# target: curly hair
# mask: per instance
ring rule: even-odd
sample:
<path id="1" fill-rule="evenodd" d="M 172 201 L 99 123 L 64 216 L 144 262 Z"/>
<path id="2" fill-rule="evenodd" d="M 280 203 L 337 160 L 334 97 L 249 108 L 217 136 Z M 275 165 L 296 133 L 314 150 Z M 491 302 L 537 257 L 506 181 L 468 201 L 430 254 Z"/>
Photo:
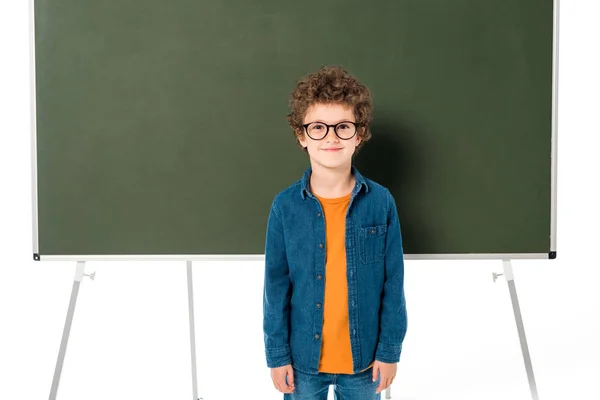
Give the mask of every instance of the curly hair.
<path id="1" fill-rule="evenodd" d="M 369 89 L 343 68 L 338 66 L 324 66 L 315 72 L 299 80 L 289 99 L 290 112 L 287 116 L 287 121 L 292 129 L 298 145 L 300 146 L 299 139 L 303 134 L 303 120 L 308 109 L 315 104 L 324 104 L 339 103 L 352 107 L 356 121 L 359 125 L 358 134 L 362 141 L 356 148 L 355 153 L 372 137 L 369 125 L 372 119 L 372 99 Z"/>

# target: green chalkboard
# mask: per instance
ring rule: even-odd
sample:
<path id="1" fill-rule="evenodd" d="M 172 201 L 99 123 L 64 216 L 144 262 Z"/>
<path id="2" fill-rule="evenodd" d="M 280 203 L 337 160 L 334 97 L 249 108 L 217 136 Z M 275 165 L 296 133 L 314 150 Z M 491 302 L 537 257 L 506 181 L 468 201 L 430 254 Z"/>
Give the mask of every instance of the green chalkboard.
<path id="1" fill-rule="evenodd" d="M 34 252 L 40 256 L 246 255 L 263 253 L 266 222 L 273 195 L 301 177 L 310 160 L 297 146 L 286 120 L 288 97 L 297 79 L 325 65 L 341 65 L 371 88 L 374 103 L 373 136 L 354 161 L 362 174 L 390 188 L 397 202 L 407 256 L 440 257 L 459 255 L 546 255 L 552 252 L 552 198 L 555 188 L 552 182 L 554 21 L 552 0 L 306 0 L 302 1 L 270 0 L 170 0 L 55 0 L 34 2 L 35 130 Z"/>

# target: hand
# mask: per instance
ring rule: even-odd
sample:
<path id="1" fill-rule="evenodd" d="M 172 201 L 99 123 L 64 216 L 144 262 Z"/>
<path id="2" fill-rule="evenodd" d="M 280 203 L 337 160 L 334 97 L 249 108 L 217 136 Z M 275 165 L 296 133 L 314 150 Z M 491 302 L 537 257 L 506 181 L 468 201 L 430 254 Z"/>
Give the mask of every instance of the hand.
<path id="1" fill-rule="evenodd" d="M 284 366 L 271 369 L 271 377 L 274 385 L 276 389 L 283 393 L 291 393 L 295 390 L 294 381 L 294 377 L 292 365 L 289 364 Z M 287 384 L 286 381 L 286 375 L 287 377 Z"/>
<path id="2" fill-rule="evenodd" d="M 392 383 L 395 377 L 397 370 L 397 363 L 386 363 L 375 360 L 373 366 L 373 382 L 377 381 L 378 372 L 381 378 L 378 386 L 376 390 L 376 394 L 378 394 L 382 391 L 388 388 Z"/>

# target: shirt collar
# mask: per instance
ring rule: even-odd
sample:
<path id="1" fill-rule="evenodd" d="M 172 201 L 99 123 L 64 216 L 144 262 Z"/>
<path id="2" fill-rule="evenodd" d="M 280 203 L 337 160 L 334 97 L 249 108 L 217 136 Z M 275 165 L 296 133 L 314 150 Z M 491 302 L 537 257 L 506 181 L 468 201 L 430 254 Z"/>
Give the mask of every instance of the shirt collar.
<path id="1" fill-rule="evenodd" d="M 365 188 L 365 192 L 368 193 L 369 191 L 369 187 L 365 179 L 359 172 L 357 168 L 353 164 L 351 167 L 351 173 L 354 175 L 356 182 L 352 192 L 352 197 L 354 197 L 361 189 L 363 186 Z M 314 198 L 313 194 L 310 191 L 310 186 L 309 186 L 312 169 L 310 166 L 303 175 L 301 182 L 301 187 L 300 192 L 302 199 L 305 199 L 307 195 Z"/>

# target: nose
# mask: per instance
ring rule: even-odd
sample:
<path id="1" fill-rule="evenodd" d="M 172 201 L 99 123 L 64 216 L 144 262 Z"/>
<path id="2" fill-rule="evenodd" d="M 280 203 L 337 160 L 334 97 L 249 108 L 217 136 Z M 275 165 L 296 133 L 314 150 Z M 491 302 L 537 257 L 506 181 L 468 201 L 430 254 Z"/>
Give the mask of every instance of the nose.
<path id="1" fill-rule="evenodd" d="M 332 126 L 328 128 L 328 131 L 325 138 L 324 138 L 326 142 L 331 142 L 332 140 L 330 139 L 333 139 L 334 142 L 338 142 L 339 140 L 339 139 L 335 132 L 335 127 Z"/>

